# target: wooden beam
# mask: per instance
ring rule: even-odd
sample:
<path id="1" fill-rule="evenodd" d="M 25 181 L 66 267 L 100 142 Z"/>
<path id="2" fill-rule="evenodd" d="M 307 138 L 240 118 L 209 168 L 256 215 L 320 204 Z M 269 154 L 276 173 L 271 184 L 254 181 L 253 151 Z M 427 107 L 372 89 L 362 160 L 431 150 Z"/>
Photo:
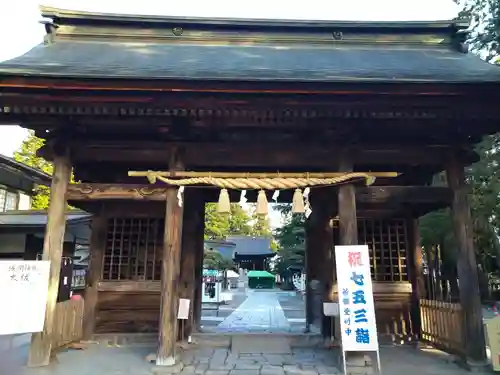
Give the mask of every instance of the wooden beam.
<path id="1" fill-rule="evenodd" d="M 71 166 L 67 150 L 65 150 L 54 159 L 54 169 L 50 193 L 50 201 L 48 211 L 48 219 L 44 238 L 43 251 L 43 260 L 50 261 L 50 271 L 49 286 L 43 332 L 33 333 L 29 353 L 28 366 L 33 367 L 49 365 L 52 346 L 54 322 L 54 317 L 58 295 L 60 274 L 63 251 L 63 245 L 66 223 L 66 209 L 67 207 L 66 194 L 71 174 Z"/>
<path id="2" fill-rule="evenodd" d="M 73 156 L 75 163 L 100 162 L 117 162 L 144 163 L 146 169 L 152 164 L 166 166 L 170 156 L 178 150 L 182 150 L 186 168 L 192 169 L 207 168 L 213 169 L 222 168 L 264 167 L 273 170 L 286 170 L 286 168 L 317 169 L 329 170 L 339 162 L 339 149 L 330 144 L 316 143 L 258 142 L 179 142 L 175 143 L 157 142 L 113 142 L 95 141 L 86 143 L 82 141 L 74 144 Z M 358 144 L 353 151 L 352 160 L 355 165 L 368 165 L 372 166 L 383 165 L 420 165 L 443 166 L 450 146 L 444 145 L 413 145 L 387 144 Z M 463 148 L 459 156 L 465 164 L 472 162 L 477 158 L 476 154 L 467 148 Z M 51 161 L 52 157 L 50 148 L 43 146 L 37 154 Z"/>
<path id="3" fill-rule="evenodd" d="M 484 342 L 484 335 L 482 309 L 476 258 L 475 253 L 473 237 L 473 227 L 470 208 L 467 196 L 468 190 L 465 181 L 464 167 L 457 159 L 452 157 L 447 166 L 447 177 L 448 183 L 453 192 L 452 212 L 453 224 L 457 246 L 457 265 L 458 277 L 460 281 L 459 286 L 460 301 L 464 320 L 464 337 L 467 359 L 472 363 L 486 364 L 487 360 Z"/>
<path id="4" fill-rule="evenodd" d="M 85 297 L 83 328 L 83 339 L 90 340 L 94 332 L 96 316 L 96 310 L 98 299 L 99 288 L 99 283 L 102 273 L 104 252 L 105 252 L 106 241 L 107 219 L 101 214 L 92 217 L 90 245 L 90 261 L 88 270 L 84 297 Z"/>
<path id="5" fill-rule="evenodd" d="M 389 208 L 403 204 L 411 205 L 426 204 L 443 204 L 447 205 L 451 203 L 452 199 L 452 192 L 449 187 L 429 186 L 356 186 L 355 192 L 356 196 L 356 202 L 362 204 L 366 203 L 373 204 L 382 204 Z"/>
<path id="6" fill-rule="evenodd" d="M 159 293 L 161 289 L 161 281 L 100 281 L 98 284 L 98 288 L 99 292 L 109 292 L 132 293 Z"/>
<path id="7" fill-rule="evenodd" d="M 67 195 L 68 201 L 106 200 L 136 200 L 165 201 L 166 197 L 167 186 L 164 184 L 158 186 L 146 184 L 110 184 L 88 183 L 84 183 L 82 184 L 73 184 L 69 185 Z"/>
<path id="8" fill-rule="evenodd" d="M 355 186 L 356 203 L 382 204 L 392 207 L 402 204 L 450 204 L 452 199 L 452 191 L 447 187 L 421 186 Z M 144 184 L 113 184 L 86 183 L 69 185 L 67 195 L 68 201 L 99 201 L 103 200 L 110 201 L 115 200 L 156 201 L 164 201 L 166 197 L 167 185 L 159 183 L 154 185 Z M 218 189 L 210 187 L 199 188 L 207 201 L 216 201 L 219 193 Z M 279 196 L 284 202 L 290 202 L 293 194 L 293 188 L 289 192 L 285 191 Z M 231 199 L 239 199 L 239 192 L 233 191 Z M 250 190 L 247 195 L 250 201 L 256 199 Z"/>

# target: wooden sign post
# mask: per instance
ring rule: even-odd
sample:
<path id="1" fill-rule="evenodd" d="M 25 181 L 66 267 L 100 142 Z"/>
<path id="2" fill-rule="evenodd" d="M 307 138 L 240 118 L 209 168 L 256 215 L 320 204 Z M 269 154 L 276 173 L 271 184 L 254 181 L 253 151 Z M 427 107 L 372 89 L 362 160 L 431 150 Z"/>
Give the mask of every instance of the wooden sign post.
<path id="1" fill-rule="evenodd" d="M 380 375 L 380 360 L 373 294 L 370 267 L 369 251 L 367 245 L 354 245 L 352 246 L 336 246 L 335 251 L 338 288 L 339 309 L 344 373 L 348 375 L 346 358 L 348 352 L 354 352 L 366 354 L 376 353 L 377 368 Z"/>

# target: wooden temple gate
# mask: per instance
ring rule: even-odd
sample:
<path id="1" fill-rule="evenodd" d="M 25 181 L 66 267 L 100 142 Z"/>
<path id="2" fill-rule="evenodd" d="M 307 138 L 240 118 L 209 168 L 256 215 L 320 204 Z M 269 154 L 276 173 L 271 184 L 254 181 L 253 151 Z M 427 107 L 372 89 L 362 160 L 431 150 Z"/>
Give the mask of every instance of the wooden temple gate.
<path id="1" fill-rule="evenodd" d="M 463 25 L 452 23 L 359 23 L 199 20 L 94 14 L 45 8 L 41 12 L 54 21 L 46 24 L 46 42 L 23 56 L 0 64 L 0 123 L 20 123 L 47 141 L 38 153 L 55 164 L 43 257 L 53 262 L 44 333 L 34 335 L 29 359 L 31 365 L 43 365 L 49 362 L 57 285 L 67 202 L 93 213 L 90 266 L 85 295 L 84 337 L 99 333 L 159 332 L 157 364 L 166 366 L 174 361 L 177 326 L 176 318 L 178 297 L 193 300 L 192 318 L 181 337 L 195 331 L 200 320 L 202 258 L 205 203 L 217 201 L 218 190 L 208 187 L 186 187 L 182 206 L 178 201 L 178 187 L 129 176 L 128 171 L 168 170 L 173 179 L 180 171 L 266 173 L 361 172 L 397 174 L 392 177 L 378 177 L 370 187 L 353 181 L 311 189 L 312 214 L 307 221 L 307 278 L 321 280 L 324 300 L 336 300 L 333 246 L 366 243 L 370 246 L 375 298 L 380 335 L 385 339 L 418 340 L 421 326 L 419 307 L 422 275 L 417 217 L 441 207 L 452 206 L 457 243 L 460 292 L 467 359 L 485 361 L 478 282 L 463 167 L 478 159 L 471 147 L 484 135 L 500 130 L 499 86 L 500 70 L 464 53 Z M 431 186 L 433 174 L 446 170 L 449 187 Z M 281 202 L 292 202 L 292 191 L 282 191 Z M 229 191 L 232 201 L 238 201 L 238 191 Z M 69 185 L 71 168 L 78 183 Z M 329 321 L 323 320 L 323 334 L 328 334 Z M 308 320 L 313 315 L 308 303 Z"/>

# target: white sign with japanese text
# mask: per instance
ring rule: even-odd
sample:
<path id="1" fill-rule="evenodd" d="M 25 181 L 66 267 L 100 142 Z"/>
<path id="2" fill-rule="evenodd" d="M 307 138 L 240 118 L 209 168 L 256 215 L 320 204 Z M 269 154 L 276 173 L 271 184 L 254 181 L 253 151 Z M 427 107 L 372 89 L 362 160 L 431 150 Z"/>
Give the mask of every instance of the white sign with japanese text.
<path id="1" fill-rule="evenodd" d="M 40 332 L 43 330 L 48 292 L 50 265 L 50 261 L 29 261 L 18 260 L 14 261 L 0 261 L 0 300 L 2 304 L 0 311 L 0 335 Z"/>
<path id="2" fill-rule="evenodd" d="M 335 246 L 335 254 L 338 285 L 339 311 L 341 330 L 342 349 L 344 352 L 353 351 L 378 351 L 378 341 L 376 323 L 368 246 L 364 245 L 356 246 Z"/>
<path id="3" fill-rule="evenodd" d="M 185 320 L 189 319 L 190 300 L 188 299 L 180 298 L 179 301 L 177 319 L 181 320 Z"/>

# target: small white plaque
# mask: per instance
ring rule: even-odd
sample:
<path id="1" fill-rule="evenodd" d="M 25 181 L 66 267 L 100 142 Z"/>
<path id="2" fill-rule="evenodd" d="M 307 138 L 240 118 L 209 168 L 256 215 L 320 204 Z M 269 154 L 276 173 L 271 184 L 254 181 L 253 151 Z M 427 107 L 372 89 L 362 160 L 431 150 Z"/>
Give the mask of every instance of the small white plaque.
<path id="1" fill-rule="evenodd" d="M 181 298 L 179 301 L 178 314 L 177 319 L 181 320 L 185 320 L 189 319 L 189 315 L 190 301 L 189 299 L 185 299 Z"/>
<path id="2" fill-rule="evenodd" d="M 324 302 L 323 305 L 323 311 L 325 316 L 339 316 L 339 304 L 334 302 Z"/>

